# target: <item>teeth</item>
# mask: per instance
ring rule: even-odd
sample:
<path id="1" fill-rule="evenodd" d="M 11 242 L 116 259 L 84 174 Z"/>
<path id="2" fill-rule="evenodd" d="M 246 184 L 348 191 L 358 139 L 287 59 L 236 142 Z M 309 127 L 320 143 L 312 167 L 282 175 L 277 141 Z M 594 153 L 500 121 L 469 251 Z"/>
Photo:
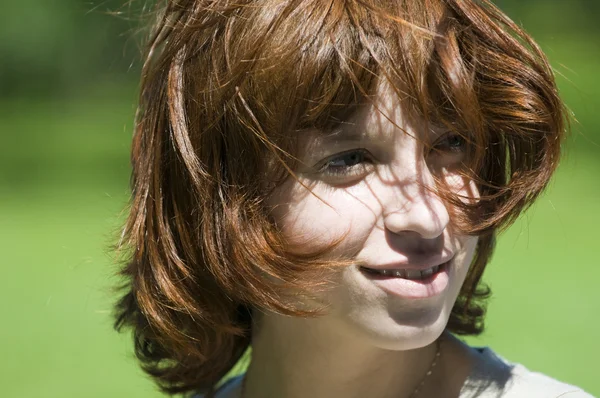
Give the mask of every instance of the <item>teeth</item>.
<path id="1" fill-rule="evenodd" d="M 402 270 L 395 270 L 393 274 L 395 277 L 406 278 L 406 273 Z"/>
<path id="2" fill-rule="evenodd" d="M 405 277 L 408 279 L 420 279 L 421 275 L 421 271 L 413 269 L 410 269 L 406 270 L 406 272 L 407 276 Z"/>
<path id="3" fill-rule="evenodd" d="M 421 271 L 415 269 L 411 269 L 379 270 L 371 270 L 371 272 L 379 273 L 380 275 L 397 277 L 407 279 L 423 279 L 428 277 L 439 271 L 440 267 L 437 265 Z"/>

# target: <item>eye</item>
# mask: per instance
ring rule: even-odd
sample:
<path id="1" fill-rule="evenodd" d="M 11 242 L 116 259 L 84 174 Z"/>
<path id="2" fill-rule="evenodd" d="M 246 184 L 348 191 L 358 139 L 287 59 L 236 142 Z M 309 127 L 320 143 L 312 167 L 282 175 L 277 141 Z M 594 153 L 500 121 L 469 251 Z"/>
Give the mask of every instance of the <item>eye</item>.
<path id="1" fill-rule="evenodd" d="M 327 177 L 355 177 L 364 175 L 368 170 L 368 166 L 372 164 L 372 160 L 368 152 L 364 149 L 355 149 L 335 155 L 325 160 L 319 169 L 320 173 Z"/>
<path id="2" fill-rule="evenodd" d="M 442 136 L 434 143 L 432 148 L 428 155 L 428 162 L 433 168 L 440 169 L 444 168 L 448 170 L 454 170 L 468 168 L 468 164 L 464 163 L 468 161 L 468 153 L 471 143 L 465 136 L 455 133 L 447 133 Z"/>
<path id="3" fill-rule="evenodd" d="M 356 150 L 358 151 L 347 152 L 331 159 L 325 165 L 330 169 L 342 168 L 346 168 L 354 166 L 361 163 L 365 160 L 365 152 Z"/>
<path id="4" fill-rule="evenodd" d="M 445 135 L 434 144 L 433 149 L 439 152 L 464 152 L 467 147 L 467 141 L 462 135 L 450 133 Z"/>

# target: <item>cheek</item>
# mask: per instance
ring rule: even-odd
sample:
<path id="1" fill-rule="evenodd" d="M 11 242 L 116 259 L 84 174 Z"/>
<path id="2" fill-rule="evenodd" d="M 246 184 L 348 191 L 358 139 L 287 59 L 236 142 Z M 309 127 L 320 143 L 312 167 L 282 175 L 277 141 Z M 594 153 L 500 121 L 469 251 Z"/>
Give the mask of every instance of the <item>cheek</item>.
<path id="1" fill-rule="evenodd" d="M 369 204 L 344 189 L 319 188 L 315 187 L 312 194 L 299 184 L 295 183 L 291 187 L 286 184 L 276 191 L 270 201 L 272 219 L 284 235 L 293 251 L 301 253 L 310 253 L 324 249 L 339 241 L 339 245 L 330 254 L 348 256 L 360 250 L 361 243 L 365 241 L 376 222 L 375 213 Z"/>
<path id="2" fill-rule="evenodd" d="M 473 180 L 457 172 L 445 170 L 444 171 L 441 176 L 450 191 L 463 197 L 465 201 L 476 200 L 480 197 L 479 192 L 475 183 Z"/>
<path id="3" fill-rule="evenodd" d="M 464 265 L 465 270 L 465 274 L 467 273 L 470 266 L 474 257 L 474 256 L 478 241 L 478 236 L 461 235 L 460 239 L 461 243 L 460 242 L 462 250 L 460 254 L 462 258 L 460 259 Z"/>

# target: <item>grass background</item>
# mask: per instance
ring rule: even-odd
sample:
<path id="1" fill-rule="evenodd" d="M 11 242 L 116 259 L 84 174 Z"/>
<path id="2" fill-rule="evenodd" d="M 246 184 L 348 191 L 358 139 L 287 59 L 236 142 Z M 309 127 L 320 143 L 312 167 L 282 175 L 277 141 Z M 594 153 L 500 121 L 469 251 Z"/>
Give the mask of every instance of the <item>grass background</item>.
<path id="1" fill-rule="evenodd" d="M 135 67 L 133 72 L 114 73 L 60 95 L 18 92 L 0 98 L 0 246 L 3 253 L 0 296 L 2 320 L 0 331 L 0 397 L 157 397 L 162 396 L 136 366 L 129 335 L 113 333 L 110 314 L 117 266 L 110 257 L 110 245 L 115 241 L 128 199 L 128 153 L 135 99 Z M 501 238 L 495 256 L 484 277 L 493 289 L 486 332 L 470 343 L 491 346 L 504 357 L 579 386 L 600 397 L 600 342 L 600 261 L 597 251 L 600 246 L 600 104 L 599 95 L 600 43 L 594 20 L 598 7 L 587 1 L 562 2 L 549 0 L 544 2 L 498 1 L 532 33 L 547 52 L 558 73 L 560 90 L 576 118 L 561 167 L 546 194 Z"/>

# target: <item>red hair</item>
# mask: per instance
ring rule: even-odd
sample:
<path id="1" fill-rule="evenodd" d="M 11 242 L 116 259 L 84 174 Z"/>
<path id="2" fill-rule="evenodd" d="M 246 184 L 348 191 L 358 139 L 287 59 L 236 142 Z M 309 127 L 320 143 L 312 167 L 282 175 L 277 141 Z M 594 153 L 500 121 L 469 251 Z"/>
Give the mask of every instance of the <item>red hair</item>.
<path id="1" fill-rule="evenodd" d="M 493 251 L 495 232 L 511 223 L 544 189 L 558 162 L 565 115 L 548 62 L 533 40 L 488 1 L 446 0 L 409 0 L 387 1 L 363 0 L 165 0 L 150 40 L 142 75 L 141 92 L 132 149 L 132 201 L 121 247 L 126 255 L 124 295 L 116 306 L 116 328 L 131 327 L 134 331 L 136 353 L 144 368 L 166 392 L 208 392 L 232 367 L 249 345 L 251 308 L 258 307 L 298 316 L 315 315 L 301 310 L 285 295 L 290 288 L 310 295 L 322 285 L 322 271 L 340 264 L 323 260 L 323 252 L 302 256 L 292 253 L 266 210 L 265 170 L 274 171 L 285 179 L 294 168 L 293 132 L 308 128 L 326 130 L 348 117 L 374 90 L 379 81 L 387 81 L 405 101 L 410 114 L 467 135 L 472 144 L 472 173 L 482 197 L 474 206 L 447 195 L 446 199 L 465 211 L 465 230 L 480 237 L 476 255 L 446 328 L 457 334 L 480 334 L 488 290 L 478 282 Z"/>

